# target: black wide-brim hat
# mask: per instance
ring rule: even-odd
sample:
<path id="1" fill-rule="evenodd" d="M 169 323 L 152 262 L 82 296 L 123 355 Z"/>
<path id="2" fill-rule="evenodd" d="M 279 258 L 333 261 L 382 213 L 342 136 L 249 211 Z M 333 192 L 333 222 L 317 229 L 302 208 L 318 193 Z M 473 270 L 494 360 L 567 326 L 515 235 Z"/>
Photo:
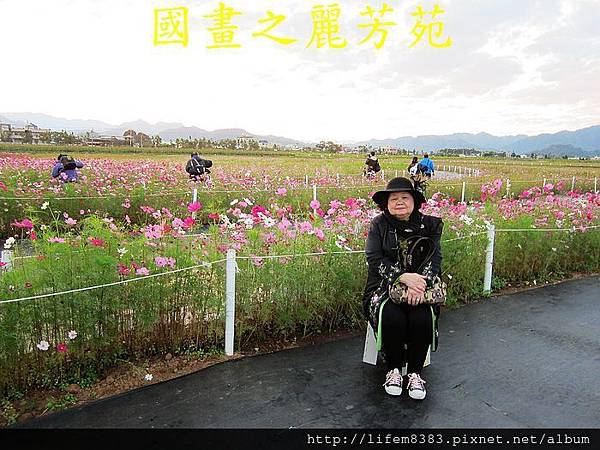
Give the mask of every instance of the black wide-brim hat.
<path id="1" fill-rule="evenodd" d="M 383 208 L 387 206 L 387 200 L 390 194 L 394 192 L 409 192 L 413 197 L 417 211 L 426 200 L 422 193 L 416 190 L 413 184 L 409 179 L 402 177 L 398 177 L 390 180 L 387 185 L 385 190 L 378 191 L 372 196 L 373 201 Z"/>

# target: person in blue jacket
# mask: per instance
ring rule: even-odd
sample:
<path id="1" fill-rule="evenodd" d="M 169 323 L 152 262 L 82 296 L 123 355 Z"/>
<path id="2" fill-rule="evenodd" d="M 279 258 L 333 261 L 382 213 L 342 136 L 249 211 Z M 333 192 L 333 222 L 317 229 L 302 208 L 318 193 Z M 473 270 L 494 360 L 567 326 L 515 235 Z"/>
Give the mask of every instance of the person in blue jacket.
<path id="1" fill-rule="evenodd" d="M 54 166 L 51 174 L 53 178 L 59 178 L 65 182 L 76 182 L 78 179 L 78 175 L 77 168 L 83 168 L 84 164 L 80 161 L 76 161 L 76 160 L 69 156 L 64 154 L 60 154 L 57 159 L 57 161 Z"/>
<path id="2" fill-rule="evenodd" d="M 434 173 L 435 170 L 433 161 L 430 159 L 428 153 L 424 153 L 423 158 L 418 164 L 426 167 L 425 172 L 425 174 L 428 178 L 435 174 Z"/>

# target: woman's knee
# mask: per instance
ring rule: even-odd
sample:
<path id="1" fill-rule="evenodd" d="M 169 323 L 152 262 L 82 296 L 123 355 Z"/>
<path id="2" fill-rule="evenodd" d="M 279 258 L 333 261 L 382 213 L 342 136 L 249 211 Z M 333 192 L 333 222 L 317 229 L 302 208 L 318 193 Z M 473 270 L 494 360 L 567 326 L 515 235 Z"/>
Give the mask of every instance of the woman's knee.
<path id="1" fill-rule="evenodd" d="M 397 328 L 401 328 L 406 329 L 407 325 L 407 315 L 403 308 L 391 302 L 387 302 L 384 306 L 384 309 L 382 313 L 382 326 L 386 328 L 390 327 Z"/>

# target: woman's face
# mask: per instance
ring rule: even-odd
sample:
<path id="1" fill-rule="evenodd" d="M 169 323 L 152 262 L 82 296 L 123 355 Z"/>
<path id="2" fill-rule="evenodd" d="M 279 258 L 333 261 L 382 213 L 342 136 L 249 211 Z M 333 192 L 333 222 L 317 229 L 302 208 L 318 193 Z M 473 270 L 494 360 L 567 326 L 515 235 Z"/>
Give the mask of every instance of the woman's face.
<path id="1" fill-rule="evenodd" d="M 414 200 L 411 194 L 407 192 L 395 192 L 390 194 L 388 198 L 387 207 L 391 215 L 400 220 L 407 220 L 410 216 L 414 209 Z"/>

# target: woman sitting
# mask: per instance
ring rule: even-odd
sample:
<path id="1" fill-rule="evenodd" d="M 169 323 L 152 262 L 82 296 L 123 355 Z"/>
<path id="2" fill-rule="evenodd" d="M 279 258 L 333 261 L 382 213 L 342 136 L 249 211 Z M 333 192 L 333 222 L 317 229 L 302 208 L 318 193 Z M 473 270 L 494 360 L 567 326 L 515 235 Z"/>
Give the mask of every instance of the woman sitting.
<path id="1" fill-rule="evenodd" d="M 434 339 L 434 316 L 439 315 L 439 308 L 423 302 L 428 280 L 440 273 L 442 259 L 440 245 L 443 224 L 440 218 L 422 214 L 419 210 L 425 199 L 422 193 L 416 190 L 409 179 L 400 177 L 390 180 L 385 190 L 375 192 L 373 200 L 383 212 L 372 220 L 366 243 L 366 256 L 368 264 L 368 277 L 363 298 L 363 309 L 377 336 L 378 349 L 383 349 L 388 370 L 384 386 L 389 395 L 401 395 L 403 386 L 402 367 L 408 362 L 406 387 L 411 398 L 421 400 L 426 396 L 425 381 L 420 377 L 428 350 Z M 408 246 L 419 237 L 430 237 L 433 242 L 433 253 L 428 270 L 427 276 L 409 271 L 419 261 L 413 261 L 410 267 L 406 267 Z M 398 304 L 389 300 L 388 287 L 396 280 L 407 286 L 407 302 Z"/>

